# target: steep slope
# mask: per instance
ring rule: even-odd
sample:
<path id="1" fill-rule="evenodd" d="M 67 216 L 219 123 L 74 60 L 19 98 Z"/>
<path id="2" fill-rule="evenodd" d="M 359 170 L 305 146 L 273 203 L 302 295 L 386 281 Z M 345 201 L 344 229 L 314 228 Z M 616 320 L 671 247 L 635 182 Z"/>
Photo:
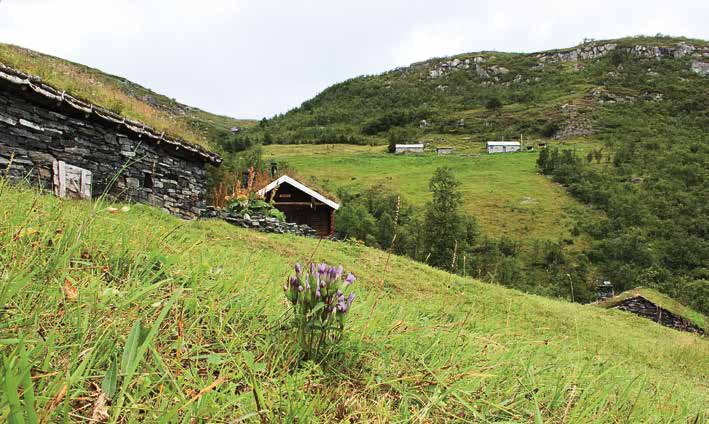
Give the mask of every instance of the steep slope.
<path id="1" fill-rule="evenodd" d="M 0 341 L 0 419 L 34 410 L 49 420 L 79 420 L 108 415 L 123 422 L 172 420 L 244 421 L 471 422 L 705 422 L 708 398 L 709 348 L 707 340 L 668 329 L 628 314 L 542 298 L 455 276 L 383 252 L 356 245 L 256 233 L 219 222 L 183 222 L 147 207 L 135 206 L 124 212 L 101 203 L 66 202 L 25 189 L 8 187 L 0 180 Z M 357 296 L 343 343 L 326 362 L 302 362 L 288 332 L 286 304 L 280 288 L 295 261 L 311 259 L 339 263 L 357 274 Z M 146 330 L 129 335 L 137 322 L 142 322 Z"/>
<path id="2" fill-rule="evenodd" d="M 233 127 L 247 127 L 255 124 L 255 121 L 238 119 L 217 115 L 180 103 L 175 100 L 134 83 L 124 78 L 104 73 L 96 69 L 12 45 L 0 43 L 0 62 L 26 73 L 39 77 L 45 82 L 67 92 L 132 119 L 138 120 L 169 134 L 212 149 L 218 148 L 219 140 L 229 136 Z"/>
<path id="3" fill-rule="evenodd" d="M 274 143 L 308 143 L 359 142 L 383 137 L 390 128 L 408 126 L 421 129 L 422 134 L 456 134 L 472 136 L 472 141 L 526 137 L 564 137 L 593 134 L 605 121 L 597 113 L 615 105 L 656 104 L 654 115 L 660 117 L 688 107 L 706 106 L 707 74 L 709 70 L 709 44 L 703 40 L 662 37 L 636 37 L 623 39 L 591 42 L 569 49 L 527 54 L 495 52 L 468 53 L 450 57 L 432 59 L 378 75 L 358 77 L 330 87 L 285 115 L 274 117 L 252 135 Z"/>

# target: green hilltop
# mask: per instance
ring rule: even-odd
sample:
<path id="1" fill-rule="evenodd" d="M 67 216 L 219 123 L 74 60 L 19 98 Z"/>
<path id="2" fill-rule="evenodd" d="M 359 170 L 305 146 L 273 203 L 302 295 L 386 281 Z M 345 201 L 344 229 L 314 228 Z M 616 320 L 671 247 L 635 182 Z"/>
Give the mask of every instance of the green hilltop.
<path id="1" fill-rule="evenodd" d="M 534 53 L 476 52 L 428 60 L 380 74 L 357 77 L 332 86 L 285 114 L 261 122 L 260 129 L 251 135 L 267 143 L 286 144 L 346 142 L 363 143 L 382 141 L 390 128 L 408 126 L 421 129 L 421 134 L 454 135 L 470 135 L 469 141 L 477 141 L 557 136 L 584 135 L 602 130 L 606 124 L 603 113 L 619 104 L 635 106 L 647 104 L 658 106 L 650 116 L 661 116 L 683 108 L 693 109 L 704 105 L 707 82 L 698 72 L 707 72 L 707 68 L 698 68 L 695 62 L 703 62 L 709 50 L 709 44 L 703 40 L 663 37 L 633 37 L 615 40 L 591 41 L 573 48 Z"/>

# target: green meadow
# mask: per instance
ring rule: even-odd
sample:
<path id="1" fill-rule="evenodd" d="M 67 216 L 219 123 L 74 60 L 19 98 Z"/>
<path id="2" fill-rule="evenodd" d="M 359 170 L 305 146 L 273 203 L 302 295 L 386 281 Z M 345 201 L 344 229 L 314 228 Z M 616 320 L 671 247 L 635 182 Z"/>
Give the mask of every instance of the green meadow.
<path id="1" fill-rule="evenodd" d="M 257 233 L 217 221 L 185 222 L 146 206 L 64 201 L 29 189 L 9 187 L 0 181 L 0 421 L 21 423 L 105 420 L 111 422 L 532 422 L 536 423 L 705 422 L 709 391 L 709 345 L 704 338 L 671 330 L 629 314 L 540 297 L 454 275 L 362 245 Z M 288 327 L 289 309 L 281 288 L 295 261 L 312 260 L 340 264 L 358 276 L 353 287 L 357 294 L 342 342 L 324 359 L 303 362 Z M 402 158 L 427 170 L 434 157 Z M 508 166 L 511 172 L 524 172 L 525 154 Z M 383 171 L 395 161 L 371 153 Z M 477 170 L 503 159 L 492 158 L 480 161 Z"/>
<path id="2" fill-rule="evenodd" d="M 437 157 L 435 151 L 422 154 L 397 155 L 386 153 L 386 146 L 322 145 L 265 145 L 263 159 L 285 162 L 303 178 L 309 180 L 331 192 L 344 188 L 356 191 L 381 183 L 399 192 L 414 204 L 421 206 L 431 198 L 428 188 L 429 179 L 438 167 L 450 167 L 461 183 L 460 189 L 463 195 L 465 212 L 476 217 L 487 235 L 494 236 L 506 235 L 515 239 L 558 240 L 569 236 L 576 214 L 591 213 L 567 194 L 563 188 L 538 173 L 536 166 L 537 152 L 487 155 L 484 151 L 484 143 L 474 143 L 447 137 L 443 142 L 434 137 L 432 141 L 439 140 L 438 145 L 455 146 L 455 154 Z M 582 151 L 590 145 L 579 142 L 566 142 L 567 146 L 576 147 Z"/>

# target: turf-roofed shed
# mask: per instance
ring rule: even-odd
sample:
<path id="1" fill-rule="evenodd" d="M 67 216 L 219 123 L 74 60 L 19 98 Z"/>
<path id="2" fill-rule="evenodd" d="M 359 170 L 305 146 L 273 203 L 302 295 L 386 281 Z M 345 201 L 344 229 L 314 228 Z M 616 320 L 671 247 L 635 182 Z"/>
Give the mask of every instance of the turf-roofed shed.
<path id="1" fill-rule="evenodd" d="M 218 166 L 221 162 L 220 156 L 194 144 L 158 132 L 140 122 L 131 120 L 43 83 L 41 79 L 0 64 L 0 174 L 8 176 L 13 181 L 25 180 L 67 198 L 88 198 L 97 197 L 105 193 L 118 198 L 152 205 L 184 218 L 198 217 L 207 189 L 205 174 L 207 164 Z"/>
<path id="2" fill-rule="evenodd" d="M 642 288 L 636 288 L 598 302 L 595 305 L 609 309 L 616 309 L 632 313 L 656 322 L 661 325 L 683 331 L 695 333 L 702 335 L 706 334 L 707 326 L 707 321 L 704 315 L 685 306 L 667 296 L 650 289 Z"/>
<path id="3" fill-rule="evenodd" d="M 322 194 L 284 174 L 257 192 L 267 200 L 273 203 L 275 207 L 286 215 L 286 221 L 302 225 L 307 225 L 316 230 L 320 237 L 329 237 L 334 235 L 335 227 L 334 213 L 341 205 Z"/>

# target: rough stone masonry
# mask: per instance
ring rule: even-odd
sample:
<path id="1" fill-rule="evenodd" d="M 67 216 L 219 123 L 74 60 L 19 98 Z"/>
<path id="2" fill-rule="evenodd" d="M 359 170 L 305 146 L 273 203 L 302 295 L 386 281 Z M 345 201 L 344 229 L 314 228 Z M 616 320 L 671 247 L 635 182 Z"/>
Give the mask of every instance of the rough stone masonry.
<path id="1" fill-rule="evenodd" d="M 120 199 L 149 204 L 181 217 L 190 219 L 200 216 L 206 190 L 206 163 L 218 165 L 221 160 L 217 155 L 156 136 L 144 126 L 136 128 L 134 121 L 128 121 L 91 105 L 87 109 L 74 107 L 43 94 L 48 86 L 39 87 L 35 84 L 28 87 L 8 78 L 15 77 L 4 67 L 0 72 L 0 87 L 0 174 L 8 174 L 10 179 L 15 181 L 25 179 L 30 183 L 48 189 L 53 187 L 53 162 L 60 161 L 90 171 L 92 175 L 92 196 L 97 197 L 104 193 Z"/>

